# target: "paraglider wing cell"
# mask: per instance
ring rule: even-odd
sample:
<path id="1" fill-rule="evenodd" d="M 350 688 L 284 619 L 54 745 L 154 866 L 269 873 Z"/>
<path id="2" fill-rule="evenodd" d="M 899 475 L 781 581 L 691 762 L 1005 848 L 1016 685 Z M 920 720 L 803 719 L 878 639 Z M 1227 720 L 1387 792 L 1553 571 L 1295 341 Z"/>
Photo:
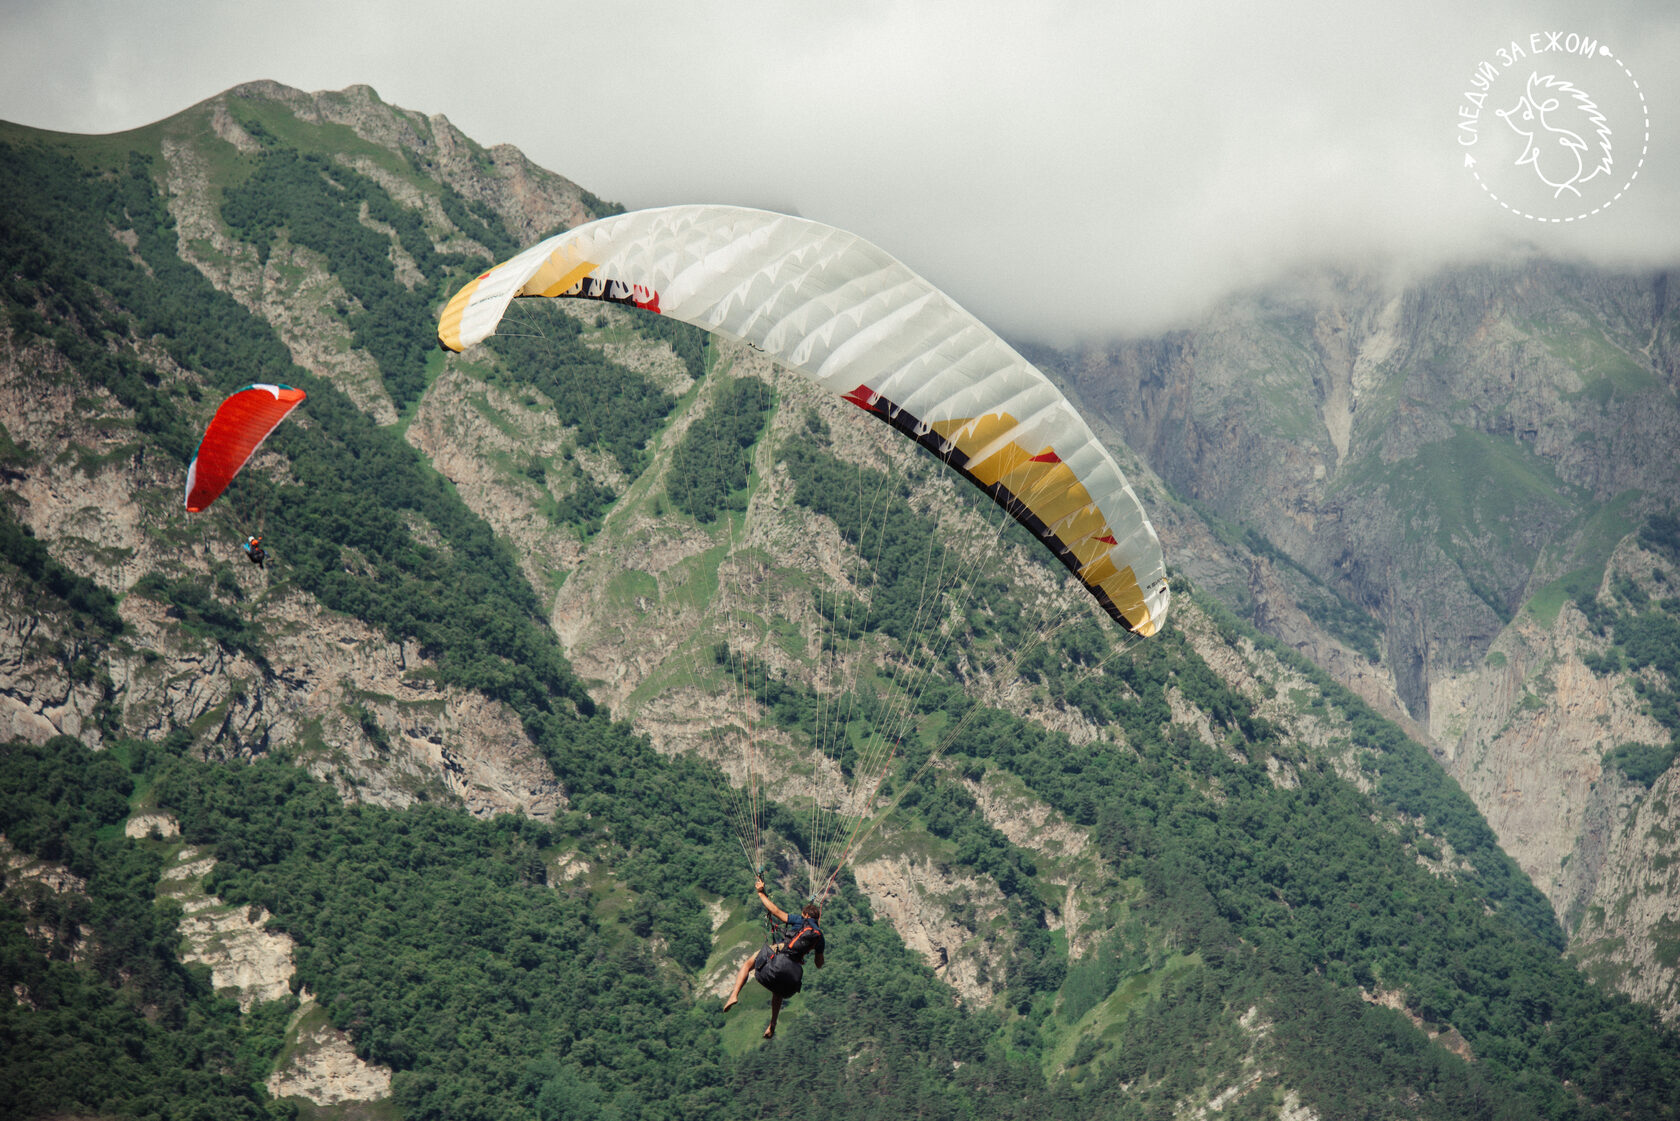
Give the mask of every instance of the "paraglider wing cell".
<path id="1" fill-rule="evenodd" d="M 304 391 L 285 385 L 255 384 L 244 387 L 222 402 L 203 436 L 199 449 L 188 469 L 184 505 L 189 512 L 203 512 L 220 496 L 269 435 L 306 396 Z"/>

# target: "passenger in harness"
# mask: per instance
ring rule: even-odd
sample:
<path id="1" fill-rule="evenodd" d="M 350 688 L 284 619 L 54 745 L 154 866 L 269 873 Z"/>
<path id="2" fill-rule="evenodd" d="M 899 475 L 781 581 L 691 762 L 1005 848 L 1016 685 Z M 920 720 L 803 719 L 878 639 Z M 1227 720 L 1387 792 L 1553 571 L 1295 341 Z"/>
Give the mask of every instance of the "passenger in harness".
<path id="1" fill-rule="evenodd" d="M 742 963 L 733 990 L 722 1008 L 726 1012 L 738 1002 L 741 990 L 751 975 L 772 994 L 770 1022 L 763 1035 L 766 1040 L 773 1037 L 779 1013 L 784 1000 L 801 990 L 804 958 L 813 953 L 816 967 L 823 968 L 825 941 L 819 926 L 820 906 L 813 901 L 804 905 L 800 914 L 791 917 L 775 905 L 766 893 L 763 879 L 758 878 L 755 885 L 759 900 L 768 913 L 778 922 L 784 925 L 779 937 Z"/>

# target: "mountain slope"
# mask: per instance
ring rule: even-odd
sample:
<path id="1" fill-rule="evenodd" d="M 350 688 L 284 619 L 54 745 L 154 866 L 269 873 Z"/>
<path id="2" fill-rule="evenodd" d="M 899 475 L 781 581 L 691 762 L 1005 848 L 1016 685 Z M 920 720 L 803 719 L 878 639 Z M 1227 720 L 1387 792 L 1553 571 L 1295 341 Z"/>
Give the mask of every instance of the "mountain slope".
<path id="1" fill-rule="evenodd" d="M 24 995 L 4 1013 L 20 1086 L 13 1115 L 149 1110 L 98 1072 L 130 1039 L 151 1065 L 124 1075 L 169 1110 L 258 1115 L 270 1105 L 254 1088 L 322 1018 L 391 1076 L 389 1107 L 404 1116 L 760 1116 L 777 1109 L 763 1089 L 797 1079 L 819 1088 L 828 1112 L 1147 1117 L 1207 1107 L 1235 1116 L 1517 1116 L 1668 1116 L 1680 1097 L 1680 1045 L 1650 1011 L 1605 995 L 1568 963 L 1547 905 L 1424 750 L 1307 662 L 1262 639 L 1189 586 L 1168 633 L 1116 656 L 1110 627 L 1064 615 L 1063 578 L 1014 530 L 980 551 L 981 505 L 891 433 L 745 353 L 613 308 L 530 322 L 532 337 L 447 361 L 422 347 L 441 296 L 498 252 L 601 207 L 568 184 L 357 89 L 312 95 L 259 84 L 125 137 L 65 138 L 5 128 L 4 324 L 5 633 L 6 837 L 25 862 L 62 862 L 85 886 L 49 896 L 7 878 L 5 970 Z M 785 884 L 812 841 L 800 811 L 834 775 L 810 739 L 823 683 L 812 595 L 891 558 L 862 548 L 829 479 L 875 471 L 886 517 L 914 542 L 943 535 L 975 562 L 985 595 L 951 605 L 933 669 L 913 691 L 886 673 L 918 640 L 885 624 L 836 642 L 863 670 L 854 693 L 909 703 L 891 807 L 824 918 L 835 948 L 767 1048 L 757 1044 L 762 996 L 722 1018 L 714 993 L 758 935 L 726 798 L 745 726 L 756 726 L 775 759 L 765 854 Z M 240 1010 L 184 961 L 162 869 L 185 845 L 216 855 L 203 888 L 290 936 L 298 995 Z M 175 496 L 195 435 L 222 392 L 254 379 L 300 384 L 311 400 L 210 515 L 189 522 Z M 719 468 L 741 428 L 701 423 L 753 378 L 770 390 L 743 479 L 698 498 L 671 484 L 679 462 Z M 58 1033 L 92 1007 L 123 1032 L 77 1043 L 77 1079 L 45 1079 Z M 712 657 L 731 625 L 751 615 L 758 677 Z M 266 571 L 244 564 L 234 543 L 256 525 L 272 547 Z M 225 1082 L 168 1083 L 204 1056 Z M 167 813 L 183 836 L 119 833 Z"/>
<path id="2" fill-rule="evenodd" d="M 1606 974 L 1675 1016 L 1672 923 L 1679 885 L 1662 872 L 1675 857 L 1674 772 L 1626 778 L 1620 759 L 1672 761 L 1680 726 L 1665 698 L 1680 684 L 1680 666 L 1664 654 L 1629 665 L 1612 652 L 1673 624 L 1668 583 L 1680 572 L 1641 540 L 1674 511 L 1680 488 L 1671 451 L 1680 435 L 1675 313 L 1667 271 L 1627 276 L 1537 260 L 1449 272 L 1408 282 L 1328 274 L 1303 279 L 1294 289 L 1235 297 L 1200 326 L 1159 339 L 1036 357 L 1077 384 L 1089 409 L 1102 415 L 1208 520 L 1216 541 L 1166 528 L 1177 561 L 1264 630 L 1302 651 L 1425 741 L 1484 811 L 1506 847 L 1547 895 L 1583 957 L 1623 963 Z"/>
<path id="3" fill-rule="evenodd" d="M 1387 664 L 1412 715 L 1427 718 L 1430 681 L 1472 665 L 1527 600 L 1552 586 L 1569 595 L 1596 587 L 1614 542 L 1651 513 L 1669 513 L 1680 484 L 1671 450 L 1680 434 L 1676 357 L 1680 320 L 1664 273 L 1624 277 L 1538 261 L 1454 272 L 1402 286 L 1369 278 L 1327 276 L 1303 281 L 1298 290 L 1233 298 L 1201 327 L 1164 338 L 1075 354 L 1061 361 L 1091 407 L 1104 414 L 1180 493 L 1263 539 L 1380 624 Z"/>

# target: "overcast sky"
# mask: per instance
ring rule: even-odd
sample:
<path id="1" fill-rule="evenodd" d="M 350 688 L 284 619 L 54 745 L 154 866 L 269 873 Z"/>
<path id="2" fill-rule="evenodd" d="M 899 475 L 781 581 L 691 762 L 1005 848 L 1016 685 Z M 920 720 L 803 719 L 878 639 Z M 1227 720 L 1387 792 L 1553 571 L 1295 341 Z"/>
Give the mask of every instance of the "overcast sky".
<path id="1" fill-rule="evenodd" d="M 1185 323 L 1228 292 L 1316 264 L 1380 268 L 1402 276 L 1448 263 L 1530 252 L 1630 267 L 1680 264 L 1680 3 L 1385 2 L 1056 3 L 641 0 L 635 3 L 261 0 L 0 0 L 0 119 L 69 132 L 114 132 L 155 121 L 241 82 L 267 77 L 309 91 L 369 83 L 388 103 L 446 117 L 481 144 L 512 143 L 537 162 L 628 208 L 710 200 L 793 211 L 865 234 L 1007 332 L 1041 338 L 1149 332 Z M 1541 170 L 1491 158 L 1505 125 L 1466 98 L 1481 67 L 1509 103 L 1527 76 L 1580 60 L 1550 51 L 1506 63 L 1496 52 L 1550 32 L 1599 44 L 1606 61 L 1576 82 L 1597 98 L 1615 134 L 1615 166 L 1584 187 L 1577 221 L 1569 201 L 1522 202 Z M 1474 135 L 1486 159 L 1467 169 L 1465 140 Z M 1463 112 L 1483 111 L 1473 134 L 1460 127 Z"/>

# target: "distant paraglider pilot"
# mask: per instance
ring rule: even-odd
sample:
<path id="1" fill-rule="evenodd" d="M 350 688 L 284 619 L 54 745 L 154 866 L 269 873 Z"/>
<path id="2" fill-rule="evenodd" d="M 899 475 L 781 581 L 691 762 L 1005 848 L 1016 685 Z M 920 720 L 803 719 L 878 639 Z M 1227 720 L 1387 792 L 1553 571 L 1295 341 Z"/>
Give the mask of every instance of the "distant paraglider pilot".
<path id="1" fill-rule="evenodd" d="M 307 396 L 304 391 L 287 385 L 260 383 L 245 386 L 222 401 L 206 429 L 194 457 L 188 465 L 183 503 L 190 514 L 203 513 L 223 494 L 269 436 Z M 252 535 L 243 540 L 242 549 L 252 563 L 262 568 L 266 558 L 259 536 Z"/>
<path id="2" fill-rule="evenodd" d="M 744 961 L 736 978 L 733 990 L 722 1008 L 726 1012 L 738 1002 L 741 990 L 751 975 L 772 994 L 770 1022 L 763 1035 L 766 1040 L 773 1037 L 780 1010 L 784 1000 L 801 990 L 803 963 L 807 955 L 813 954 L 816 967 L 823 968 L 825 941 L 819 926 L 820 906 L 814 901 L 806 903 L 799 914 L 791 917 L 767 897 L 764 881 L 760 877 L 755 884 L 759 901 L 770 915 L 783 926 L 781 936 Z"/>

